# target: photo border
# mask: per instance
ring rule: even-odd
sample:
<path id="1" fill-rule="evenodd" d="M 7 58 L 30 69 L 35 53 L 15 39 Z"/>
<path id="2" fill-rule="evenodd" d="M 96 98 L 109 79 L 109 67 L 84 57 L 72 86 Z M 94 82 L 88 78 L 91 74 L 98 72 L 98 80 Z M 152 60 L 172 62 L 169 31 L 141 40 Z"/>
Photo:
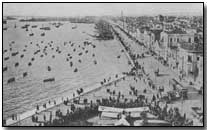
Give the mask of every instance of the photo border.
<path id="1" fill-rule="evenodd" d="M 49 128 L 53 127 L 56 128 L 61 127 L 72 128 L 76 127 L 77 128 L 96 128 L 100 127 L 101 128 L 105 127 L 103 128 L 204 128 L 206 124 L 205 123 L 205 111 L 206 103 L 205 99 L 206 95 L 205 90 L 205 80 L 206 64 L 205 66 L 206 61 L 205 46 L 206 48 L 205 41 L 205 9 L 204 2 L 2 2 L 2 127 L 7 128 L 27 128 L 31 127 L 36 128 L 45 128 L 45 127 Z M 3 124 L 3 5 L 7 3 L 50 3 L 48 4 L 55 3 L 118 3 L 144 3 L 148 4 L 153 3 L 203 3 L 203 54 L 204 52 L 203 57 L 203 126 L 8 126 Z"/>

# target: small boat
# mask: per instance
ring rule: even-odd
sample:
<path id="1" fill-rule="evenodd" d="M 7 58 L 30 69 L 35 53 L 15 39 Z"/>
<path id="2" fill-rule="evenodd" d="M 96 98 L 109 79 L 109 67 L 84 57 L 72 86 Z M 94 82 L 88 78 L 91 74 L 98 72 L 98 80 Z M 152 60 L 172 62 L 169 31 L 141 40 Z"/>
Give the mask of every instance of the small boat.
<path id="1" fill-rule="evenodd" d="M 14 28 L 17 28 L 17 25 L 15 23 Z"/>
<path id="2" fill-rule="evenodd" d="M 15 56 L 20 53 L 18 52 L 14 52 L 13 51 L 12 56 Z"/>
<path id="3" fill-rule="evenodd" d="M 23 58 L 25 56 L 23 54 L 19 57 Z"/>
<path id="4" fill-rule="evenodd" d="M 8 70 L 8 69 L 7 65 L 6 67 L 3 67 L 3 72 Z"/>
<path id="5" fill-rule="evenodd" d="M 55 81 L 55 78 L 47 78 L 49 79 L 44 79 L 43 82 L 50 82 Z"/>
<path id="6" fill-rule="evenodd" d="M 7 49 L 5 49 L 4 52 L 5 54 L 7 51 Z"/>
<path id="7" fill-rule="evenodd" d="M 45 36 L 45 33 L 41 33 L 41 36 Z"/>
<path id="8" fill-rule="evenodd" d="M 77 27 L 78 26 L 73 26 L 72 29 L 76 29 Z"/>
<path id="9" fill-rule="evenodd" d="M 29 36 L 33 36 L 34 34 L 31 29 L 31 34 L 30 32 Z"/>
<path id="10" fill-rule="evenodd" d="M 7 20 L 3 20 L 3 24 L 7 24 Z"/>
<path id="11" fill-rule="evenodd" d="M 96 59 L 94 62 L 95 66 L 97 63 Z"/>
<path id="12" fill-rule="evenodd" d="M 33 64 L 30 62 L 29 61 L 28 66 L 31 66 Z"/>
<path id="13" fill-rule="evenodd" d="M 48 71 L 51 71 L 51 67 L 49 65 L 48 67 Z"/>
<path id="14" fill-rule="evenodd" d="M 5 57 L 4 59 L 5 61 L 9 59 L 9 57 Z"/>
<path id="15" fill-rule="evenodd" d="M 25 72 L 23 73 L 23 77 L 26 77 L 28 74 L 29 73 Z"/>
<path id="16" fill-rule="evenodd" d="M 70 62 L 70 66 L 72 67 L 73 66 L 73 62 Z"/>
<path id="17" fill-rule="evenodd" d="M 34 34 L 35 33 L 31 33 L 30 35 L 29 33 L 29 36 L 33 36 Z"/>
<path id="18" fill-rule="evenodd" d="M 25 26 L 20 27 L 23 29 L 27 29 L 27 27 Z"/>
<path id="19" fill-rule="evenodd" d="M 39 29 L 44 30 L 51 30 L 50 27 L 42 27 Z"/>
<path id="20" fill-rule="evenodd" d="M 10 83 L 15 82 L 15 78 L 13 76 L 12 78 L 8 79 L 7 83 Z"/>
<path id="21" fill-rule="evenodd" d="M 16 64 L 15 62 L 15 67 L 18 67 L 19 65 L 18 61 Z"/>
<path id="22" fill-rule="evenodd" d="M 74 71 L 74 72 L 78 72 L 78 71 L 77 67 Z"/>
<path id="23" fill-rule="evenodd" d="M 2 29 L 6 31 L 8 28 L 6 27 Z"/>
<path id="24" fill-rule="evenodd" d="M 79 56 L 83 55 L 82 54 L 82 53 L 83 52 L 79 53 Z"/>
<path id="25" fill-rule="evenodd" d="M 30 27 L 34 28 L 37 28 L 37 25 L 33 25 Z"/>

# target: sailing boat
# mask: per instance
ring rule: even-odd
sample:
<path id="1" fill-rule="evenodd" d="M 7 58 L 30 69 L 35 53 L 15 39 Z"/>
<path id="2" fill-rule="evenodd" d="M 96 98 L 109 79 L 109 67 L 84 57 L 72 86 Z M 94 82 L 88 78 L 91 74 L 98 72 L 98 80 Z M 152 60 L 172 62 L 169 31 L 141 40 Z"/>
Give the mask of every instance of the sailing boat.
<path id="1" fill-rule="evenodd" d="M 72 29 L 76 29 L 77 28 L 77 24 L 76 23 L 77 23 L 77 19 L 76 19 L 75 26 L 72 27 Z"/>
<path id="2" fill-rule="evenodd" d="M 29 35 L 29 36 L 33 36 L 34 34 L 31 29 L 32 34 L 31 32 Z"/>
<path id="3" fill-rule="evenodd" d="M 76 25 L 72 27 L 72 29 L 76 29 L 77 27 L 77 25 Z"/>
<path id="4" fill-rule="evenodd" d="M 43 24 L 42 27 L 39 29 L 44 30 L 50 30 L 50 27 L 43 27 Z"/>

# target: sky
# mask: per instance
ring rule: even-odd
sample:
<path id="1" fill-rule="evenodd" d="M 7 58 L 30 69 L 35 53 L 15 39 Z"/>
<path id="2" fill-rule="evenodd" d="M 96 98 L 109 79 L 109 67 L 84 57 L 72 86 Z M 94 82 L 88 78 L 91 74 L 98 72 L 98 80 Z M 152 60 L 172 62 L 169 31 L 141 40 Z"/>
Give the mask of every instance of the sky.
<path id="1" fill-rule="evenodd" d="M 203 15 L 203 4 L 201 3 L 4 3 L 3 6 L 3 14 L 4 16 L 9 15 L 32 16 L 94 16 L 111 15 L 120 16 L 122 10 L 124 15 L 133 15 L 137 16 L 144 15 L 156 15 L 160 14 L 167 15 Z"/>

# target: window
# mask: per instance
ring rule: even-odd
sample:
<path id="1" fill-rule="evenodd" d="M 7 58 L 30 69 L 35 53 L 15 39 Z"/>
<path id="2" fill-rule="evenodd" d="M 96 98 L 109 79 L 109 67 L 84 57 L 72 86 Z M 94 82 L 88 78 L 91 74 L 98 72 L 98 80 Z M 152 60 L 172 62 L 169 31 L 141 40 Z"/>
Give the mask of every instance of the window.
<path id="1" fill-rule="evenodd" d="M 172 38 L 170 38 L 170 43 L 172 43 Z"/>
<path id="2" fill-rule="evenodd" d="M 176 42 L 176 38 L 174 38 L 174 42 Z"/>
<path id="3" fill-rule="evenodd" d="M 188 42 L 191 43 L 191 38 L 190 39 L 189 37 Z"/>
<path id="4" fill-rule="evenodd" d="M 190 56 L 188 56 L 188 62 L 192 62 L 192 57 Z"/>

